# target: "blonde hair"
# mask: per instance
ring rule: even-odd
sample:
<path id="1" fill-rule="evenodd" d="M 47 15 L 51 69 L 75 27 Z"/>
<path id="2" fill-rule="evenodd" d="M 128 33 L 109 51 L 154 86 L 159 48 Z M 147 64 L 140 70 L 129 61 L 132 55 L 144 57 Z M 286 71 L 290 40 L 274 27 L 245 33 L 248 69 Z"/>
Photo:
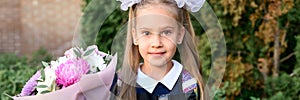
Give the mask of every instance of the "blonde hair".
<path id="1" fill-rule="evenodd" d="M 133 41 L 133 37 L 131 33 L 132 31 L 133 25 L 132 21 L 135 17 L 137 8 L 149 4 L 157 3 L 162 4 L 170 5 L 170 7 L 172 7 L 176 8 L 176 11 L 178 16 L 177 21 L 182 24 L 187 31 L 182 42 L 179 46 L 178 50 L 180 54 L 181 62 L 185 69 L 186 70 L 196 79 L 198 84 L 200 88 L 200 92 L 201 100 L 205 100 L 203 99 L 207 97 L 206 96 L 204 91 L 204 87 L 202 77 L 200 73 L 200 62 L 197 49 L 195 43 L 195 33 L 191 22 L 189 13 L 186 9 L 178 8 L 174 0 L 142 0 L 141 3 L 132 6 L 129 11 L 128 28 L 127 32 L 125 49 L 123 63 L 119 75 L 122 82 L 121 89 L 119 95 L 119 99 L 130 100 L 136 100 L 136 82 L 137 72 L 141 58 L 141 54 L 140 56 L 138 49 L 138 46 L 134 45 Z"/>

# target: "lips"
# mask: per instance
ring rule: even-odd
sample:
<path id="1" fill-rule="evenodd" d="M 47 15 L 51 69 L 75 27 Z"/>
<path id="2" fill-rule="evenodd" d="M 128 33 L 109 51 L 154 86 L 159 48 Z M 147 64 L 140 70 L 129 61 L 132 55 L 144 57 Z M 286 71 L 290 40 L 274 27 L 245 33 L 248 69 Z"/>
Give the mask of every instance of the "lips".
<path id="1" fill-rule="evenodd" d="M 161 56 L 167 52 L 148 52 L 148 54 L 155 56 Z"/>

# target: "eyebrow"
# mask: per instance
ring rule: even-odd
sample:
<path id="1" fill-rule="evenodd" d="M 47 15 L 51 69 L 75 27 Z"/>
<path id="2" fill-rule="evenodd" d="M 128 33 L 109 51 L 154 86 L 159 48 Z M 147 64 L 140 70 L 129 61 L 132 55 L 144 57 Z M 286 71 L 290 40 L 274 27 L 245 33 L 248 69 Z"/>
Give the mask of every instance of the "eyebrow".
<path id="1" fill-rule="evenodd" d="M 170 28 L 174 29 L 176 28 L 171 26 L 167 26 L 162 28 L 163 29 Z"/>
<path id="2" fill-rule="evenodd" d="M 143 27 L 139 27 L 139 29 L 144 29 L 149 30 L 149 28 Z"/>

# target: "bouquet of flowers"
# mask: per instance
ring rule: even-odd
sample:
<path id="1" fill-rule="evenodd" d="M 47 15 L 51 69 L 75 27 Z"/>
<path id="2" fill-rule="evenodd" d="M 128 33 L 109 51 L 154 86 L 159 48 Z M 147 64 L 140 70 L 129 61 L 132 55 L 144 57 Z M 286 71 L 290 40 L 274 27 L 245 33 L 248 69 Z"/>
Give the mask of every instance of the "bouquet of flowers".
<path id="1" fill-rule="evenodd" d="M 49 62 L 42 62 L 45 68 L 36 72 L 28 81 L 23 88 L 21 93 L 12 99 L 31 99 L 29 100 L 36 99 L 52 99 L 50 100 L 57 99 L 73 99 L 71 100 L 78 99 L 96 99 L 98 100 L 109 99 L 109 95 L 110 93 L 109 89 L 112 83 L 117 61 L 117 55 L 113 56 L 102 52 L 98 50 L 97 46 L 93 45 L 88 47 L 84 50 L 78 47 L 74 47 L 70 49 L 65 52 L 63 57 L 59 57 L 58 60 Z"/>

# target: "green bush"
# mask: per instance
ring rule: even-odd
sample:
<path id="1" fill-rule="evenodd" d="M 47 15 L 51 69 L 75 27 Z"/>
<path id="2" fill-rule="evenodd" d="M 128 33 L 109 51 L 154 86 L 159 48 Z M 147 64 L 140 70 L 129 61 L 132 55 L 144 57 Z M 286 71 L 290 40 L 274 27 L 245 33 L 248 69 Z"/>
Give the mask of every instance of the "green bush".
<path id="1" fill-rule="evenodd" d="M 278 77 L 272 77 L 268 79 L 267 78 L 265 91 L 270 100 L 299 100 L 300 98 L 300 78 L 298 77 L 291 76 L 285 73 L 284 73 Z"/>
<path id="2" fill-rule="evenodd" d="M 17 56 L 16 54 L 10 53 L 0 53 L 0 100 L 9 100 L 9 97 L 3 94 L 7 94 L 13 96 L 14 96 L 20 93 L 22 89 L 25 84 L 35 72 L 41 68 L 41 61 L 50 61 L 52 58 L 53 57 L 49 55 L 45 49 L 40 49 L 32 54 L 32 59 L 27 58 L 29 57 L 21 56 Z"/>

